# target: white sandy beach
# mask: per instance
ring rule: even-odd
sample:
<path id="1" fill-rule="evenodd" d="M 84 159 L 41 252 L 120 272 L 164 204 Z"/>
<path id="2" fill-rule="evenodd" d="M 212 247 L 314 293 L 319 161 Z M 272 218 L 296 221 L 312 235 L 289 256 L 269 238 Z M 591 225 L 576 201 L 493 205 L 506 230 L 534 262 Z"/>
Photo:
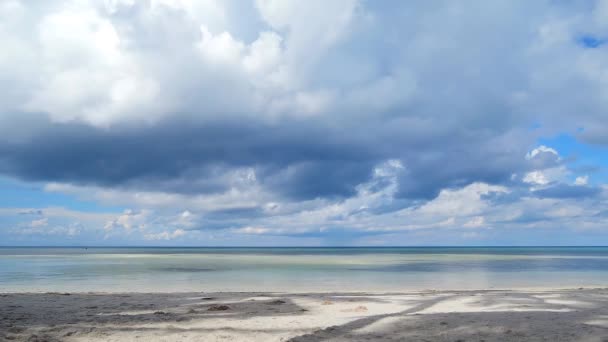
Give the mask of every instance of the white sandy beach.
<path id="1" fill-rule="evenodd" d="M 557 290 L 430 291 L 385 294 L 375 293 L 174 293 L 131 293 L 115 294 L 93 293 L 0 293 L 0 339 L 8 341 L 589 341 L 608 342 L 608 289 L 563 289 Z"/>

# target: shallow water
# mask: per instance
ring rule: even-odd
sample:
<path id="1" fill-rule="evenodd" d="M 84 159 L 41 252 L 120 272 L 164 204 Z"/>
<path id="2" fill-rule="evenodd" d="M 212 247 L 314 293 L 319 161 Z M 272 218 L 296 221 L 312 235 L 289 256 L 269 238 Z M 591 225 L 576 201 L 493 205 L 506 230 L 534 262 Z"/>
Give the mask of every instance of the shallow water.
<path id="1" fill-rule="evenodd" d="M 102 291 L 106 292 L 123 291 L 290 291 L 399 291 L 421 289 L 475 289 L 498 288 L 608 286 L 608 247 L 506 247 L 426 248 L 385 248 L 0 248 L 0 291 Z"/>

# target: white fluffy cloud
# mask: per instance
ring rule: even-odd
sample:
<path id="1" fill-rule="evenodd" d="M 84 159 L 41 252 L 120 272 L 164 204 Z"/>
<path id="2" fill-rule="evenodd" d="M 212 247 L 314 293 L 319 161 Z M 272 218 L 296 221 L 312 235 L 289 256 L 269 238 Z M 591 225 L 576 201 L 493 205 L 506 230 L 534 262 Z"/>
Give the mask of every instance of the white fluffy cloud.
<path id="1" fill-rule="evenodd" d="M 173 231 L 164 231 L 160 233 L 156 233 L 146 234 L 144 235 L 144 239 L 149 240 L 172 240 L 183 236 L 187 233 L 183 230 L 181 229 L 177 229 Z"/>
<path id="2" fill-rule="evenodd" d="M 538 147 L 533 149 L 533 150 L 526 154 L 526 159 L 533 159 L 542 153 L 548 153 L 553 155 L 557 157 L 559 156 L 558 152 L 555 149 L 542 145 Z"/>
<path id="3" fill-rule="evenodd" d="M 138 229 L 143 232 L 147 226 L 147 222 L 151 212 L 147 210 L 143 210 L 139 212 L 135 212 L 129 209 L 114 219 L 109 221 L 105 223 L 104 229 L 109 232 L 117 228 L 121 228 L 127 231 L 130 231 L 134 229 Z"/>
<path id="4" fill-rule="evenodd" d="M 261 29 L 254 41 L 248 41 L 230 32 L 230 23 L 239 12 L 228 13 L 224 1 L 154 1 L 143 3 L 128 1 L 106 1 L 104 6 L 92 1 L 49 1 L 44 7 L 35 8 L 16 0 L 3 3 L 0 14 L 6 20 L 0 31 L 0 38 L 5 45 L 11 46 L 11 53 L 0 60 L 0 70 L 17 85 L 15 100 L 4 102 L 5 110 L 47 114 L 57 122 L 80 121 L 103 127 L 122 122 L 153 122 L 174 113 L 184 112 L 201 114 L 217 112 L 241 114 L 253 110 L 259 115 L 293 115 L 313 113 L 324 110 L 331 99 L 320 89 L 311 88 L 310 69 L 337 40 L 346 33 L 353 19 L 356 6 L 355 1 L 317 2 L 286 2 L 260 1 L 256 4 L 260 17 L 269 26 Z M 24 69 L 14 68 L 16 64 L 24 65 Z M 192 97 L 195 93 L 206 94 L 201 97 Z"/>

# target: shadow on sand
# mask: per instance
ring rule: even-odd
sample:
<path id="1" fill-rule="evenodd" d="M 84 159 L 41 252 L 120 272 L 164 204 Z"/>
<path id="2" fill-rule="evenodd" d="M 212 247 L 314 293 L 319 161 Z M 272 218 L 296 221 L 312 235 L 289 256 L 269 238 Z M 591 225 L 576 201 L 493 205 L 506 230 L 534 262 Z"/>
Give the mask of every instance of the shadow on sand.
<path id="1" fill-rule="evenodd" d="M 0 294 L 0 340 L 13 341 L 119 340 L 126 336 L 147 341 L 216 340 L 287 340 L 295 342 L 326 341 L 565 341 L 608 341 L 608 290 L 570 290 L 564 291 L 527 292 L 515 291 L 436 292 L 412 296 L 395 295 L 281 294 L 222 293 L 218 294 L 185 293 L 171 294 Z M 351 314 L 335 325 L 324 324 L 322 305 L 329 300 L 333 305 L 347 301 L 352 304 L 401 304 L 404 310 L 378 314 Z M 257 327 L 256 322 L 267 322 Z"/>

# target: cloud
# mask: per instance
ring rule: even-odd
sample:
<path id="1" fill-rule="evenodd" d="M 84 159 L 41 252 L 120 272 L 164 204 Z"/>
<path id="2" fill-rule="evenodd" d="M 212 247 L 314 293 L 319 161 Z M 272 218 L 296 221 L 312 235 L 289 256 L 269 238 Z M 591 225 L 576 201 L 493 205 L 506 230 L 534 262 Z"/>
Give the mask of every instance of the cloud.
<path id="1" fill-rule="evenodd" d="M 585 198 L 597 196 L 601 193 L 601 189 L 584 185 L 572 185 L 561 184 L 549 187 L 541 189 L 534 191 L 535 195 L 542 198 Z"/>
<path id="2" fill-rule="evenodd" d="M 144 235 L 144 239 L 149 240 L 171 240 L 184 236 L 187 232 L 181 229 L 176 229 L 176 230 L 169 232 L 171 231 L 164 231 L 160 233 L 150 234 L 146 234 Z"/>
<path id="3" fill-rule="evenodd" d="M 544 173 L 540 171 L 534 171 L 527 173 L 523 179 L 524 182 L 527 183 L 543 185 L 548 184 L 549 182 Z"/>
<path id="4" fill-rule="evenodd" d="M 43 227 L 48 225 L 48 218 L 43 218 L 38 220 L 34 220 L 30 223 L 30 227 L 34 228 L 39 227 Z"/>
<path id="5" fill-rule="evenodd" d="M 251 227 L 250 226 L 246 227 L 240 228 L 234 231 L 237 233 L 246 234 L 265 234 L 269 232 L 271 232 L 271 230 L 266 228 L 260 227 Z"/>
<path id="6" fill-rule="evenodd" d="M 583 186 L 588 184 L 589 178 L 586 174 L 585 176 L 582 176 L 576 177 L 574 184 L 574 185 Z"/>
<path id="7" fill-rule="evenodd" d="M 468 228 L 478 228 L 483 226 L 485 222 L 485 220 L 483 216 L 476 216 L 467 222 L 463 224 L 463 227 Z"/>
<path id="8" fill-rule="evenodd" d="M 531 159 L 537 158 L 542 155 L 545 154 L 550 155 L 548 156 L 553 155 L 553 157 L 558 157 L 559 155 L 558 153 L 555 149 L 542 145 L 536 148 L 526 154 L 526 159 L 530 160 Z"/>
<path id="9" fill-rule="evenodd" d="M 581 37 L 604 37 L 604 5 L 542 1 L 532 4 L 515 1 L 482 2 L 380 3 L 351 0 L 302 2 L 265 0 L 246 2 L 218 1 L 87 1 L 51 0 L 43 5 L 10 0 L 0 5 L 0 41 L 7 52 L 0 56 L 0 83 L 6 91 L 0 95 L 0 174 L 43 186 L 46 191 L 132 210 L 100 215 L 55 210 L 55 215 L 86 217 L 86 222 L 116 234 L 148 235 L 152 240 L 170 240 L 178 230 L 223 230 L 253 235 L 247 227 L 264 227 L 264 233 L 311 234 L 320 232 L 434 229 L 495 227 L 509 221 L 547 217 L 518 207 L 530 201 L 561 200 L 566 207 L 572 199 L 584 199 L 589 213 L 601 204 L 602 190 L 576 171 L 570 159 L 549 143 L 538 144 L 539 139 L 566 133 L 581 142 L 607 146 L 606 89 L 607 50 L 603 44 L 581 44 Z"/>
<path id="10" fill-rule="evenodd" d="M 16 227 L 13 227 L 10 231 L 11 234 L 21 236 L 40 236 L 44 237 L 51 236 L 56 236 L 72 238 L 81 234 L 82 230 L 82 225 L 78 222 L 73 222 L 65 226 L 59 225 L 49 225 L 48 219 L 37 220 L 24 224 L 20 224 Z"/>
<path id="11" fill-rule="evenodd" d="M 25 209 L 19 212 L 20 215 L 30 215 L 41 216 L 43 215 L 43 211 L 38 209 Z"/>
<path id="12" fill-rule="evenodd" d="M 148 217 L 150 216 L 150 211 L 146 210 L 143 210 L 139 212 L 135 212 L 129 209 L 124 211 L 125 212 L 114 219 L 106 222 L 103 229 L 109 232 L 117 228 L 121 228 L 127 231 L 131 231 L 133 229 L 145 230 L 146 229 Z"/>

